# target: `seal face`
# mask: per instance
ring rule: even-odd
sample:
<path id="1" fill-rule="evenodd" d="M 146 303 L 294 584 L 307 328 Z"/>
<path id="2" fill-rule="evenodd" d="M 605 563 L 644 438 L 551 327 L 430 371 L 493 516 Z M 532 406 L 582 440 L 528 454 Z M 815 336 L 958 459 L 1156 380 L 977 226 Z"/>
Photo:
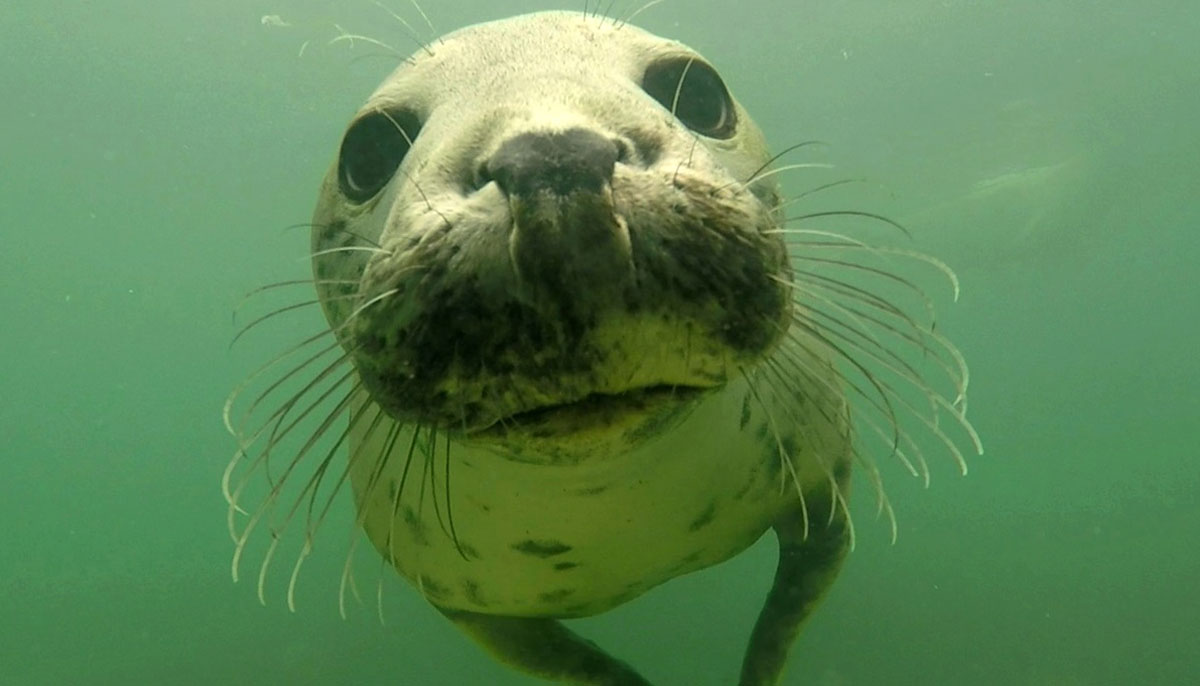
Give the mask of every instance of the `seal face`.
<path id="1" fill-rule="evenodd" d="M 315 276 L 356 282 L 357 299 L 337 299 L 348 289 L 319 285 L 330 320 L 373 399 L 395 418 L 476 432 L 508 419 L 593 398 L 661 388 L 692 389 L 720 386 L 733 369 L 758 359 L 779 342 L 791 316 L 786 247 L 772 212 L 777 196 L 773 182 L 741 183 L 768 159 L 761 136 L 731 97 L 715 70 L 689 49 L 625 27 L 572 15 L 549 14 L 472 28 L 445 38 L 430 55 L 419 54 L 401 68 L 373 95 L 350 126 L 316 212 L 313 248 L 319 253 L 361 236 L 382 248 L 378 253 L 324 253 L 315 260 Z"/>
<path id="2" fill-rule="evenodd" d="M 314 282 L 335 343 L 302 363 L 253 401 L 252 411 L 282 383 L 333 350 L 341 353 L 244 440 L 225 480 L 238 552 L 314 444 L 343 415 L 349 425 L 304 487 L 291 513 L 307 498 L 310 514 L 337 447 L 349 445 L 343 476 L 353 487 L 359 523 L 379 553 L 461 628 L 516 669 L 572 684 L 646 684 L 632 669 L 566 630 L 555 620 L 603 612 L 673 577 L 729 559 L 772 527 L 782 550 L 776 581 L 745 656 L 742 685 L 777 683 L 792 636 L 831 583 L 852 537 L 845 495 L 855 448 L 846 387 L 868 398 L 868 429 L 888 439 L 901 458 L 910 436 L 897 424 L 895 406 L 914 407 L 892 389 L 904 382 L 965 425 L 958 400 L 944 400 L 880 339 L 891 336 L 941 360 L 959 392 L 966 382 L 955 350 L 884 297 L 792 264 L 779 191 L 763 137 L 711 64 L 690 48 L 605 18 L 557 11 L 478 25 L 449 35 L 407 61 L 385 80 L 351 121 L 319 195 L 312 232 Z M 327 398 L 341 398 L 240 531 L 235 524 L 247 479 L 233 477 L 258 439 L 268 436 L 246 471 L 263 469 L 280 436 Z M 863 250 L 865 243 L 825 231 L 809 232 L 811 250 Z M 857 262 L 809 256 L 810 261 L 880 273 Z M 889 382 L 869 372 L 872 359 L 899 376 Z M 838 370 L 839 357 L 859 376 Z"/>

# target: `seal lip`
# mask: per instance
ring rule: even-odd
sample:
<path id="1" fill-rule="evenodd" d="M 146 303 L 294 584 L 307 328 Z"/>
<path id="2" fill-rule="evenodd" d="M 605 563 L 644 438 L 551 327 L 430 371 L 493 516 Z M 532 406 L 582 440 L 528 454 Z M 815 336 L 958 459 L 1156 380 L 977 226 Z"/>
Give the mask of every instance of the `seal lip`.
<path id="1" fill-rule="evenodd" d="M 559 437 L 586 431 L 623 430 L 633 429 L 687 406 L 713 388 L 688 385 L 657 384 L 650 386 L 630 389 L 616 393 L 591 393 L 578 400 L 529 409 L 501 418 L 485 427 L 468 432 L 467 437 L 473 439 L 500 439 L 522 436 L 537 438 Z"/>

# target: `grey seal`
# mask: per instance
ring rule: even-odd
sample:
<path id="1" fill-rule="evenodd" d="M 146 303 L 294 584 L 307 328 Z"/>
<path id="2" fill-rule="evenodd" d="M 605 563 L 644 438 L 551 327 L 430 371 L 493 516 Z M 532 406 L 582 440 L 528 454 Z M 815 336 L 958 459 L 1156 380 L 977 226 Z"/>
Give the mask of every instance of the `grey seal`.
<path id="1" fill-rule="evenodd" d="M 318 197 L 312 224 L 313 282 L 330 328 L 291 350 L 303 358 L 254 400 L 251 410 L 267 406 L 276 390 L 285 398 L 257 429 L 239 429 L 242 445 L 225 478 L 238 561 L 252 531 L 279 509 L 259 586 L 284 528 L 307 510 L 308 529 L 291 581 L 312 549 L 312 535 L 333 500 L 317 496 L 323 484 L 350 482 L 359 524 L 379 554 L 441 612 L 504 663 L 538 677 L 571 684 L 648 685 L 632 667 L 566 628 L 559 620 L 603 613 L 670 579 L 729 560 L 772 529 L 780 542 L 776 576 L 744 653 L 742 686 L 779 684 L 792 641 L 837 574 L 854 537 L 847 501 L 851 464 L 863 460 L 862 440 L 874 438 L 910 464 L 924 459 L 896 417 L 907 409 L 961 458 L 932 415 L 947 414 L 964 428 L 965 367 L 952 345 L 881 295 L 818 272 L 820 266 L 860 271 L 883 250 L 826 231 L 790 229 L 765 138 L 710 63 L 690 48 L 609 18 L 551 11 L 473 26 L 447 35 L 406 60 L 378 87 L 350 122 Z M 932 389 L 898 348 L 943 360 L 954 390 L 946 396 Z M 269 454 L 307 417 L 317 425 L 280 472 L 268 470 Z M 256 504 L 248 494 L 249 476 L 267 471 L 270 487 Z M 292 505 L 281 507 L 284 483 L 303 484 Z M 849 396 L 863 397 L 864 418 L 852 423 Z"/>

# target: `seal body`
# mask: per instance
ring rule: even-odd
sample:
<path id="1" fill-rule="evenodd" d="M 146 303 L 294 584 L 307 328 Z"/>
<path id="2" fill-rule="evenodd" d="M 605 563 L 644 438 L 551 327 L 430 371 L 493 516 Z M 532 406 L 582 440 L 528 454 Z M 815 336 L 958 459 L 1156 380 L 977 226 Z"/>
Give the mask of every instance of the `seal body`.
<path id="1" fill-rule="evenodd" d="M 779 197 L 774 181 L 751 178 L 769 161 L 763 137 L 709 64 L 689 48 L 613 21 L 571 13 L 545 13 L 472 27 L 447 36 L 397 69 L 363 105 L 322 188 L 313 224 L 314 271 L 328 320 L 350 358 L 359 384 L 351 402 L 350 475 L 363 527 L 375 547 L 432 602 L 510 663 L 543 676 L 582 683 L 643 683 L 616 660 L 583 668 L 498 645 L 486 618 L 566 618 L 603 612 L 673 577 L 720 562 L 745 549 L 782 518 L 800 525 L 805 493 L 821 514 L 836 512 L 851 456 L 845 402 L 825 350 L 795 346 L 774 362 L 794 316 L 789 261 L 775 210 Z M 746 683 L 772 683 L 782 659 L 760 680 L 748 676 Z M 810 560 L 823 568 L 840 554 Z"/>
<path id="2" fill-rule="evenodd" d="M 503 661 L 530 674 L 574 684 L 647 684 L 636 671 L 565 628 L 556 620 L 603 612 L 669 579 L 729 559 L 774 528 L 781 546 L 775 582 L 748 645 L 740 679 L 744 686 L 778 684 L 793 637 L 834 578 L 851 538 L 845 496 L 854 449 L 842 374 L 833 361 L 848 348 L 874 349 L 824 325 L 892 315 L 883 305 L 833 282 L 804 277 L 815 298 L 806 302 L 786 244 L 779 196 L 763 137 L 712 66 L 692 49 L 605 17 L 554 11 L 468 27 L 430 45 L 394 70 L 353 118 L 319 194 L 312 231 L 314 281 L 341 356 L 317 376 L 336 380 L 345 396 L 330 419 L 347 416 L 348 473 L 360 523 L 374 547 L 434 605 Z M 848 292 L 866 314 L 820 305 Z"/>

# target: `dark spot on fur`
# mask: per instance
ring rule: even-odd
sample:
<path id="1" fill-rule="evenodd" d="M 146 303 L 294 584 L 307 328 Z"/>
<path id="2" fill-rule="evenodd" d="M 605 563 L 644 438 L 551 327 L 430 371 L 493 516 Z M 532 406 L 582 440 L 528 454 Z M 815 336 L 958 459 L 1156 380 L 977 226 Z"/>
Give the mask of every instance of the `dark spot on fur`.
<path id="1" fill-rule="evenodd" d="M 767 478 L 774 480 L 779 478 L 779 472 L 785 468 L 785 459 L 795 464 L 799 456 L 798 451 L 799 447 L 796 437 L 792 435 L 785 435 L 775 439 L 770 439 L 763 444 L 763 463 L 766 469 Z"/>
<path id="2" fill-rule="evenodd" d="M 848 459 L 842 459 L 835 462 L 832 469 L 834 477 L 838 484 L 844 489 L 849 483 L 851 468 L 851 461 Z"/>
<path id="3" fill-rule="evenodd" d="M 601 494 L 608 490 L 609 486 L 608 484 L 581 489 L 573 491 L 573 494 L 583 496 L 592 496 Z"/>
<path id="4" fill-rule="evenodd" d="M 341 219 L 336 219 L 319 228 L 319 237 L 318 241 L 320 245 L 327 246 L 333 242 L 341 234 L 345 231 L 346 222 Z"/>
<path id="5" fill-rule="evenodd" d="M 575 562 L 566 561 L 562 562 L 554 563 L 553 568 L 557 571 L 565 571 L 577 568 L 579 564 Z"/>
<path id="6" fill-rule="evenodd" d="M 749 495 L 756 484 L 758 484 L 760 471 L 757 467 L 749 472 L 748 477 L 745 482 L 733 496 L 735 501 L 741 501 Z"/>
<path id="7" fill-rule="evenodd" d="M 689 525 L 688 530 L 693 533 L 703 529 L 714 521 L 717 508 L 717 503 L 714 499 Z"/>
<path id="8" fill-rule="evenodd" d="M 668 572 L 671 576 L 676 576 L 694 568 L 702 558 L 704 552 L 698 550 L 688 554 L 672 567 Z"/>
<path id="9" fill-rule="evenodd" d="M 402 513 L 404 521 L 414 540 L 418 545 L 429 546 L 429 540 L 426 531 L 426 527 L 419 517 L 416 511 L 409 504 L 402 507 Z"/>
<path id="10" fill-rule="evenodd" d="M 559 589 L 557 590 L 540 593 L 538 595 L 539 600 L 545 603 L 557 603 L 569 597 L 575 593 L 575 589 Z"/>
<path id="11" fill-rule="evenodd" d="M 562 542 L 554 540 L 536 540 L 529 539 L 512 544 L 511 548 L 519 552 L 536 557 L 547 558 L 563 554 L 572 550 L 573 547 Z"/>
<path id="12" fill-rule="evenodd" d="M 773 446 L 775 441 L 770 440 L 771 434 L 771 430 L 767 422 L 764 421 L 755 428 L 755 437 L 761 445 L 769 442 Z"/>
<path id="13" fill-rule="evenodd" d="M 479 582 L 466 578 L 463 582 L 464 593 L 467 600 L 476 606 L 482 608 L 486 608 L 488 604 L 481 595 Z"/>
<path id="14" fill-rule="evenodd" d="M 423 595 L 433 600 L 443 601 L 453 596 L 449 587 L 429 577 L 421 575 L 419 587 L 422 591 Z"/>
<path id="15" fill-rule="evenodd" d="M 623 591 L 613 598 L 613 602 L 617 605 L 625 603 L 639 596 L 643 590 L 640 584 L 632 584 Z"/>

